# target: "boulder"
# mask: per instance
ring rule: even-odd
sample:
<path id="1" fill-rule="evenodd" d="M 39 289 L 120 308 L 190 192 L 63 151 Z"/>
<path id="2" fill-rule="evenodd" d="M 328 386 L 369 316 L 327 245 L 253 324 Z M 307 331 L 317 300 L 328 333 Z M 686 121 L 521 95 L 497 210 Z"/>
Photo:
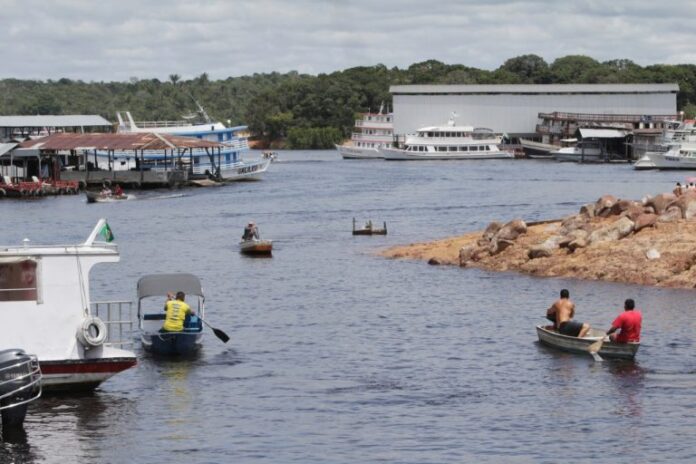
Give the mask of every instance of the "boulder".
<path id="1" fill-rule="evenodd" d="M 431 265 L 439 265 L 442 263 L 437 258 L 433 257 L 432 257 L 428 260 L 428 264 Z"/>
<path id="2" fill-rule="evenodd" d="M 568 235 L 571 231 L 579 229 L 585 226 L 587 223 L 588 218 L 583 215 L 580 214 L 568 217 L 563 220 L 559 229 L 559 233 L 562 235 Z"/>
<path id="3" fill-rule="evenodd" d="M 617 201 L 616 197 L 612 195 L 604 195 L 598 199 L 595 203 L 595 215 L 600 215 L 607 209 L 611 208 Z"/>
<path id="4" fill-rule="evenodd" d="M 598 229 L 592 232 L 589 237 L 589 242 L 593 244 L 601 242 L 618 240 L 628 235 L 633 231 L 634 223 L 626 217 L 622 217 L 614 222 Z"/>
<path id="5" fill-rule="evenodd" d="M 589 236 L 589 231 L 582 229 L 577 229 L 570 232 L 557 243 L 560 248 L 567 248 L 572 241 L 582 238 L 585 239 Z"/>
<path id="6" fill-rule="evenodd" d="M 516 219 L 507 223 L 494 235 L 493 240 L 497 239 L 514 240 L 520 235 L 526 233 L 527 229 L 526 223 L 520 219 Z"/>
<path id="7" fill-rule="evenodd" d="M 587 218 L 591 218 L 595 216 L 595 204 L 593 203 L 588 203 L 590 204 L 583 205 L 580 209 L 579 214 Z"/>
<path id="8" fill-rule="evenodd" d="M 492 221 L 486 228 L 483 234 L 482 238 L 490 242 L 493 237 L 503 226 L 503 224 L 499 222 L 495 221 Z"/>
<path id="9" fill-rule="evenodd" d="M 631 200 L 619 200 L 611 206 L 610 211 L 610 215 L 620 215 L 628 210 L 633 207 L 639 207 L 642 211 L 642 206 L 638 203 Z"/>
<path id="10" fill-rule="evenodd" d="M 637 232 L 641 230 L 646 227 L 654 227 L 657 221 L 658 216 L 654 214 L 643 213 L 636 218 L 634 222 L 634 232 Z"/>
<path id="11" fill-rule="evenodd" d="M 649 260 L 653 260 L 658 259 L 661 257 L 660 253 L 656 249 L 652 248 L 646 251 L 646 258 Z"/>
<path id="12" fill-rule="evenodd" d="M 656 214 L 655 208 L 652 206 L 644 206 L 643 208 L 643 212 L 646 213 L 652 214 Z"/>
<path id="13" fill-rule="evenodd" d="M 574 252 L 576 249 L 583 248 L 587 247 L 589 243 L 587 238 L 578 238 L 569 243 L 567 248 L 570 252 Z"/>
<path id="14" fill-rule="evenodd" d="M 630 207 L 621 214 L 627 217 L 631 220 L 635 222 L 635 221 L 640 215 L 645 214 L 644 207 L 643 207 L 637 203 L 632 204 L 634 205 L 628 206 Z"/>
<path id="15" fill-rule="evenodd" d="M 473 257 L 479 248 L 474 245 L 468 245 L 461 248 L 459 252 L 459 262 L 460 266 L 464 267 L 470 260 L 471 262 Z"/>
<path id="16" fill-rule="evenodd" d="M 680 208 L 675 205 L 669 207 L 666 211 L 658 216 L 657 221 L 660 222 L 666 223 L 679 221 L 682 217 L 682 213 Z"/>
<path id="17" fill-rule="evenodd" d="M 530 259 L 534 259 L 546 257 L 552 257 L 552 250 L 547 249 L 540 245 L 531 247 L 528 251 L 527 254 Z"/>
<path id="18" fill-rule="evenodd" d="M 696 194 L 684 194 L 678 198 L 676 205 L 679 207 L 682 213 L 682 217 L 687 220 L 693 220 L 696 216 Z M 690 190 L 689 192 L 694 192 Z"/>
<path id="19" fill-rule="evenodd" d="M 555 249 L 559 248 L 559 243 L 566 238 L 562 236 L 551 236 L 544 241 L 540 244 L 534 246 L 529 249 L 527 254 L 530 259 L 534 259 L 542 257 L 550 257 Z"/>
<path id="20" fill-rule="evenodd" d="M 661 193 L 652 198 L 648 200 L 646 206 L 652 206 L 654 209 L 656 214 L 661 215 L 666 212 L 669 207 L 676 204 L 678 198 L 672 193 Z"/>
<path id="21" fill-rule="evenodd" d="M 500 253 L 515 243 L 513 240 L 501 239 L 497 239 L 489 243 L 488 252 L 492 256 Z"/>

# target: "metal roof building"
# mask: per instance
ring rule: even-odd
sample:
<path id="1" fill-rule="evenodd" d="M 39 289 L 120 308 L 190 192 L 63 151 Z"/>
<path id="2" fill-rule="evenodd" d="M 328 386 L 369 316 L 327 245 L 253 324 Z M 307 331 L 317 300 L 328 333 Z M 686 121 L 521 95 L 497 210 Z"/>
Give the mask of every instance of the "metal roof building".
<path id="1" fill-rule="evenodd" d="M 533 134 L 539 121 L 539 113 L 564 112 L 572 113 L 642 115 L 677 115 L 676 100 L 679 88 L 676 83 L 664 84 L 560 84 L 520 85 L 397 85 L 389 87 L 393 97 L 394 119 L 394 134 L 412 133 L 421 127 L 446 124 L 452 113 L 456 113 L 456 124 L 491 128 L 496 132 L 512 134 Z"/>
<path id="2" fill-rule="evenodd" d="M 51 133 L 57 130 L 78 132 L 84 132 L 92 130 L 108 131 L 112 130 L 113 124 L 99 115 L 11 115 L 9 116 L 0 116 L 0 140 L 5 139 L 9 139 L 15 136 L 23 136 L 46 132 Z"/>

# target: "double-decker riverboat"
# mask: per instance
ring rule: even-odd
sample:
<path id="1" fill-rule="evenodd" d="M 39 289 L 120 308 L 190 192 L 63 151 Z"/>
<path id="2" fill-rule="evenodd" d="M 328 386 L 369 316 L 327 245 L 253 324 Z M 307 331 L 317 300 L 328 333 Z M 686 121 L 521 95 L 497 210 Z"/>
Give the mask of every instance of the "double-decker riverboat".
<path id="1" fill-rule="evenodd" d="M 363 113 L 361 119 L 355 121 L 355 130 L 352 134 L 350 144 L 336 145 L 336 148 L 341 156 L 345 159 L 382 159 L 383 155 L 378 149 L 391 146 L 393 139 L 393 113 L 383 113 L 381 107 L 379 113 Z"/>

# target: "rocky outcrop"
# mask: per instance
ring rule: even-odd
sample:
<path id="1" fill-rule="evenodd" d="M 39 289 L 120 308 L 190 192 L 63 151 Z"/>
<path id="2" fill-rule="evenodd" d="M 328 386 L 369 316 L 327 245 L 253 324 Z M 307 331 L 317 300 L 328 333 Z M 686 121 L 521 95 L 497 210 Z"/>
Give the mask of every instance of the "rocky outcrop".
<path id="1" fill-rule="evenodd" d="M 502 271 L 512 270 L 538 276 L 559 276 L 616 281 L 670 287 L 696 288 L 696 192 L 687 191 L 678 196 L 671 193 L 644 198 L 642 203 L 606 196 L 581 207 L 579 212 L 553 222 L 536 223 L 530 227 L 520 219 L 503 224 L 494 221 L 483 232 L 473 233 L 432 243 L 417 244 L 386 250 L 385 257 L 422 259 L 434 265 L 459 264 L 464 267 L 473 267 Z"/>

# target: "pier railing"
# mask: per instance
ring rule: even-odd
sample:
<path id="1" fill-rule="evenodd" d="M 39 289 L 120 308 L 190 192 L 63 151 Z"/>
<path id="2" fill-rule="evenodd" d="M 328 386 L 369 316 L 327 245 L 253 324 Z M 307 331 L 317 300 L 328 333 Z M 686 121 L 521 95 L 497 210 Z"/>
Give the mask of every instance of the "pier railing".
<path id="1" fill-rule="evenodd" d="M 134 343 L 133 338 L 133 320 L 132 307 L 133 305 L 131 301 L 100 301 L 96 302 L 92 302 L 92 314 L 102 320 L 106 326 L 108 335 L 105 344 L 111 346 L 118 348 L 133 347 Z"/>

